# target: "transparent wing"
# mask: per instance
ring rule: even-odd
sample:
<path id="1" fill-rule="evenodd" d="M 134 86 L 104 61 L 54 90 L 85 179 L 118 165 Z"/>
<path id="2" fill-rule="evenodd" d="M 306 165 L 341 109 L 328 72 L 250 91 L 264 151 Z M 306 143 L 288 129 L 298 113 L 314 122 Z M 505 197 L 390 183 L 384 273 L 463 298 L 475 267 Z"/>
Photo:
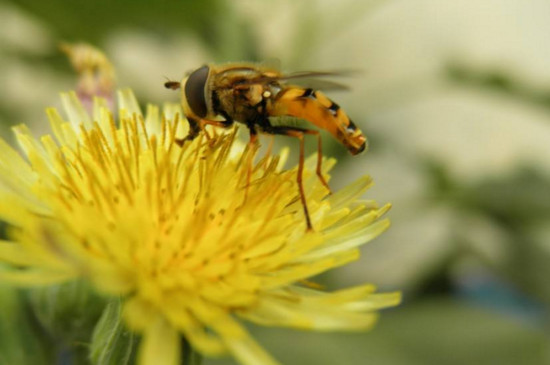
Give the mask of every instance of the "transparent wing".
<path id="1" fill-rule="evenodd" d="M 305 77 L 301 78 L 290 79 L 293 81 L 291 83 L 302 87 L 311 88 L 315 90 L 324 90 L 341 91 L 350 90 L 350 87 L 346 84 L 330 80 L 326 80 L 313 77 Z"/>
<path id="2" fill-rule="evenodd" d="M 252 84 L 278 82 L 278 81 L 291 83 L 300 86 L 314 89 L 329 90 L 349 90 L 350 88 L 344 83 L 326 79 L 332 77 L 350 77 L 359 74 L 360 72 L 356 70 L 341 70 L 337 71 L 308 71 L 279 75 L 261 75 L 241 82 L 241 84 Z"/>

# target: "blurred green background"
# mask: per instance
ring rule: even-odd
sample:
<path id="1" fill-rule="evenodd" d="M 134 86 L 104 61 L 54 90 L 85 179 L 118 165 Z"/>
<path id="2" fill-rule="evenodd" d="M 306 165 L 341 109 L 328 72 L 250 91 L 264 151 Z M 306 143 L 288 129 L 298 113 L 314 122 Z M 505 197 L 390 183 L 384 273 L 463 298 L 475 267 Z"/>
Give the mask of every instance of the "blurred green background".
<path id="1" fill-rule="evenodd" d="M 367 334 L 323 334 L 251 327 L 260 342 L 285 364 L 550 364 L 548 309 L 550 298 L 550 0 L 469 0 L 301 1 L 205 0 L 199 1 L 17 0 L 0 2 L 0 133 L 11 140 L 9 126 L 24 122 L 39 133 L 48 129 L 43 108 L 60 105 L 57 92 L 75 88 L 75 75 L 57 47 L 57 41 L 87 41 L 103 49 L 116 67 L 119 87 L 133 87 L 139 100 L 159 103 L 178 100 L 179 94 L 163 89 L 165 78 L 177 79 L 205 62 L 278 59 L 287 71 L 357 69 L 364 71 L 347 81 L 353 90 L 331 94 L 370 138 L 371 152 L 354 158 L 327 136 L 324 154 L 340 159 L 330 184 L 336 189 L 367 173 L 374 177 L 376 184 L 367 197 L 393 204 L 391 230 L 363 249 L 362 260 L 319 278 L 332 289 L 370 281 L 384 290 L 403 290 L 404 300 L 400 307 L 383 313 L 377 329 Z M 231 359 L 209 360 L 205 364 L 235 364 Z"/>

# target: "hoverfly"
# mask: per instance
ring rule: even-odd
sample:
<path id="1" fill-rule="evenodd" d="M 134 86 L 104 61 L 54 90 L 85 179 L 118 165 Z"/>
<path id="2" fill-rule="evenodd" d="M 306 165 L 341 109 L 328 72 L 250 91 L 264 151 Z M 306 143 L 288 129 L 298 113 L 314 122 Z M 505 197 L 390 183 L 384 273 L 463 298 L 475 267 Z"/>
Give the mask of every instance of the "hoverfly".
<path id="1" fill-rule="evenodd" d="M 250 144 L 256 143 L 258 133 L 290 136 L 300 140 L 300 154 L 297 181 L 308 230 L 312 229 L 302 181 L 304 162 L 304 138 L 305 134 L 318 136 L 318 155 L 316 173 L 322 183 L 330 191 L 328 184 L 322 174 L 322 157 L 321 136 L 317 130 L 287 126 L 272 125 L 269 118 L 287 116 L 301 118 L 330 133 L 354 155 L 364 151 L 367 145 L 366 138 L 340 107 L 321 92 L 293 84 L 293 79 L 327 76 L 333 75 L 328 72 L 304 72 L 285 75 L 276 69 L 259 65 L 243 63 L 233 63 L 222 65 L 205 65 L 192 72 L 180 82 L 168 81 L 164 86 L 171 89 L 182 89 L 181 99 L 184 113 L 190 125 L 189 133 L 185 138 L 176 142 L 181 145 L 187 140 L 193 140 L 206 125 L 229 127 L 236 121 L 246 125 L 250 133 Z"/>

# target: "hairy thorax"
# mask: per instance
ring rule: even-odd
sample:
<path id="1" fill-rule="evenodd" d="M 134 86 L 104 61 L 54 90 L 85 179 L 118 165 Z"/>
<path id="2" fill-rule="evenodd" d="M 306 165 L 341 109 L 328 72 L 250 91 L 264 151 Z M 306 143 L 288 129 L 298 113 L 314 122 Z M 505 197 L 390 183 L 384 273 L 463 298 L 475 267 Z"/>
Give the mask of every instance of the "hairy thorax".
<path id="1" fill-rule="evenodd" d="M 268 117 L 269 110 L 276 95 L 281 89 L 277 83 L 272 84 L 248 83 L 244 82 L 240 85 L 237 76 L 233 78 L 225 77 L 225 80 L 220 80 L 216 83 L 213 83 L 212 98 L 213 113 L 221 115 L 228 116 L 235 121 L 243 123 L 258 122 Z M 225 83 L 232 87 L 224 87 Z"/>

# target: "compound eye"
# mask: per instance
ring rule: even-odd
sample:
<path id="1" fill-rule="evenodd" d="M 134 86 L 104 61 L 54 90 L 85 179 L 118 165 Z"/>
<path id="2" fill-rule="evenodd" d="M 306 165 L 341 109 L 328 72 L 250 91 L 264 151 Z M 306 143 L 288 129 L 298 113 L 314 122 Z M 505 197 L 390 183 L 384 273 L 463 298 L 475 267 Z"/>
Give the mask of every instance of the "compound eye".
<path id="1" fill-rule="evenodd" d="M 190 74 L 186 82 L 185 87 L 185 96 L 188 104 L 191 109 L 197 116 L 202 118 L 206 117 L 207 113 L 207 109 L 205 95 L 205 87 L 209 72 L 209 66 L 203 66 Z"/>

